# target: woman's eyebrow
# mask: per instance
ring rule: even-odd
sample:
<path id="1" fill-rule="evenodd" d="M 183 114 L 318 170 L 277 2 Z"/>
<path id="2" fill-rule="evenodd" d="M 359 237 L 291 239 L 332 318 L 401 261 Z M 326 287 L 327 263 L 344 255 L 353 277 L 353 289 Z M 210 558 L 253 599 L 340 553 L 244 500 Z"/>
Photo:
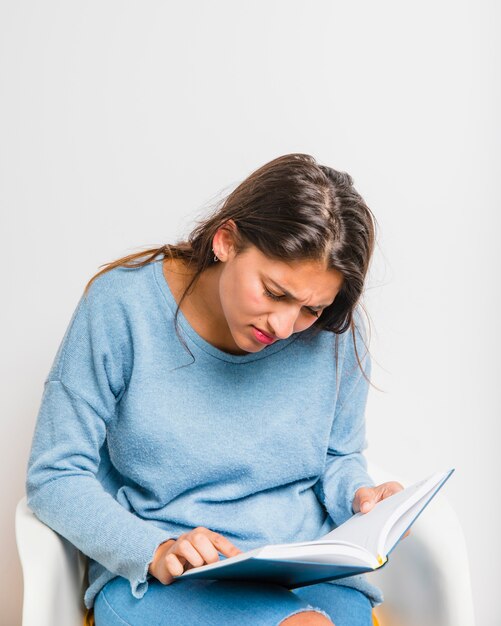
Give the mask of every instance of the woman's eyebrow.
<path id="1" fill-rule="evenodd" d="M 267 278 L 267 280 L 274 284 L 275 287 L 280 290 L 283 291 L 284 295 L 285 295 L 292 300 L 297 302 L 301 302 L 301 300 L 292 294 L 282 286 L 271 278 Z M 314 309 L 319 309 L 329 307 L 332 302 L 329 304 L 319 305 L 313 306 L 309 306 L 309 308 Z"/>

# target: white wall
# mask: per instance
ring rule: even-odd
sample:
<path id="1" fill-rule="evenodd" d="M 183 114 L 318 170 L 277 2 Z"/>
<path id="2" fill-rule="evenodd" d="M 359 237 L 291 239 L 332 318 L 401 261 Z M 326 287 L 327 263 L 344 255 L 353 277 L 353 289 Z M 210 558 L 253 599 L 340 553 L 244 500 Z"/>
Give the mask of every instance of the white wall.
<path id="1" fill-rule="evenodd" d="M 319 161 L 350 172 L 380 222 L 379 243 L 366 300 L 373 323 L 373 382 L 385 392 L 371 391 L 368 407 L 370 455 L 398 475 L 414 479 L 453 465 L 457 470 L 444 491 L 460 517 L 468 543 L 478 625 L 494 626 L 500 544 L 498 534 L 500 402 L 496 387 L 499 370 L 499 272 L 500 70 L 500 4 L 489 0 L 314 2 L 291 0 L 143 2 L 117 1 L 47 2 L 4 0 L 0 5 L 0 163 L 2 334 L 0 473 L 2 480 L 0 591 L 2 625 L 19 625 L 23 583 L 15 549 L 13 518 L 15 505 L 24 492 L 25 467 L 44 380 L 85 282 L 105 263 L 145 245 L 171 241 L 185 234 L 209 201 L 273 157 L 293 151 L 312 153 Z"/>

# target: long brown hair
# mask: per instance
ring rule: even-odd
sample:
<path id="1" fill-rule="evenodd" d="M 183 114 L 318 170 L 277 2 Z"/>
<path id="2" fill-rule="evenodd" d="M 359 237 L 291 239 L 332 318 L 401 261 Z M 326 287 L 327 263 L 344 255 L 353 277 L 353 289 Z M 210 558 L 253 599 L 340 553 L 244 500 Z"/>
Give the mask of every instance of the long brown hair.
<path id="1" fill-rule="evenodd" d="M 203 271 L 215 262 L 212 244 L 215 233 L 231 219 L 237 228 L 232 230 L 236 255 L 253 245 L 270 258 L 283 261 L 307 260 L 324 262 L 326 269 L 335 269 L 343 275 L 342 287 L 331 306 L 325 308 L 316 322 L 307 330 L 308 336 L 314 336 L 323 329 L 339 335 L 351 329 L 357 361 L 366 380 L 356 345 L 356 324 L 353 315 L 358 304 L 364 312 L 370 325 L 370 320 L 363 305 L 360 301 L 374 248 L 377 221 L 361 196 L 355 189 L 350 175 L 319 164 L 309 154 L 293 153 L 278 157 L 254 171 L 219 203 L 208 216 L 199 221 L 186 240 L 140 251 L 110 262 L 86 284 L 85 293 L 98 276 L 117 267 L 138 268 L 152 262 L 161 254 L 172 259 L 181 259 L 194 270 L 194 275 L 182 295 L 175 314 L 175 326 L 182 343 L 188 348 L 178 331 L 178 314 L 182 302 Z M 368 352 L 368 347 L 362 334 L 362 340 Z"/>

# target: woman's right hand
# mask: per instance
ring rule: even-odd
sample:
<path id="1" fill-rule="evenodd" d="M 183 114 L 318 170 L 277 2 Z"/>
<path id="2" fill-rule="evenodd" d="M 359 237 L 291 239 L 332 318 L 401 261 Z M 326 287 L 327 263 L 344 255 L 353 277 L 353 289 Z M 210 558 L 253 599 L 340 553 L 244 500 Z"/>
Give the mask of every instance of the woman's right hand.
<path id="1" fill-rule="evenodd" d="M 243 552 L 222 535 L 203 527 L 198 527 L 182 535 L 177 540 L 171 539 L 159 545 L 148 568 L 148 572 L 165 585 L 170 584 L 176 576 L 180 576 L 185 571 L 189 569 L 218 561 L 219 557 L 218 551 L 229 558 Z"/>

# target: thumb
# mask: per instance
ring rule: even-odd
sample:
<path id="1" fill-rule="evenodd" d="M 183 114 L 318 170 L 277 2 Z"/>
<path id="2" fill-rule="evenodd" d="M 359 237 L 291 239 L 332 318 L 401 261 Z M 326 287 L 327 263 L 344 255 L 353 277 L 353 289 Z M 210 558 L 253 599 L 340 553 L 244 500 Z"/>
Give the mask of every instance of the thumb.
<path id="1" fill-rule="evenodd" d="M 360 508 L 361 513 L 366 513 L 372 509 L 374 505 L 374 500 L 371 498 L 367 498 L 362 501 Z"/>
<path id="2" fill-rule="evenodd" d="M 355 507 L 355 511 L 357 508 L 362 513 L 366 513 L 370 511 L 373 507 L 375 503 L 375 496 L 373 488 L 365 487 L 357 490 L 356 497 L 356 504 L 359 505 Z"/>

